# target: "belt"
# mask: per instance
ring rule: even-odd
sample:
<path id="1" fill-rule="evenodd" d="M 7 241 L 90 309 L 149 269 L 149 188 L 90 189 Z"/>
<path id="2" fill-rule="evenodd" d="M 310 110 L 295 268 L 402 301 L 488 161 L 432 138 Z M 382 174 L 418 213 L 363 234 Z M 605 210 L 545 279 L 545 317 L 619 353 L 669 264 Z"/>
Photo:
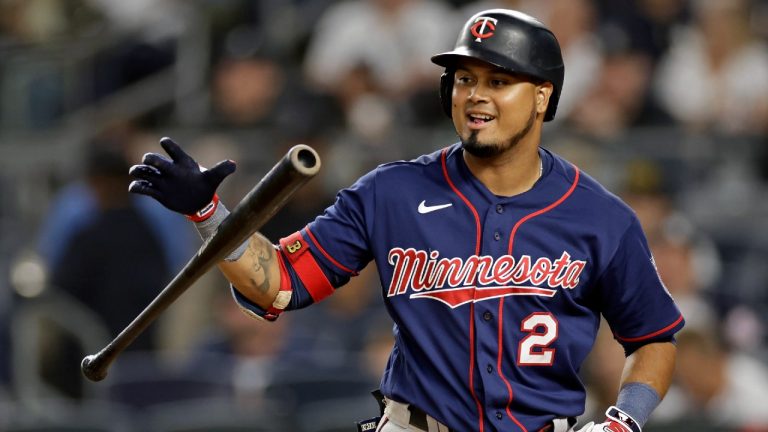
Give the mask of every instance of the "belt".
<path id="1" fill-rule="evenodd" d="M 410 413 L 410 419 L 409 424 L 415 427 L 427 431 L 429 427 L 427 420 L 427 414 L 420 409 L 414 406 L 409 404 L 408 409 Z"/>
<path id="2" fill-rule="evenodd" d="M 384 398 L 385 408 L 383 415 L 387 415 L 389 420 L 403 427 L 410 426 L 417 430 L 428 431 L 451 432 L 446 426 L 440 423 L 420 409 L 413 405 Z"/>
<path id="3" fill-rule="evenodd" d="M 407 406 L 408 416 L 408 424 L 419 430 L 427 431 L 431 430 L 428 418 L 432 420 L 434 431 L 435 423 L 435 419 L 426 414 L 424 411 L 411 404 L 407 404 L 389 400 L 383 397 L 380 392 L 374 392 L 374 395 L 381 404 L 383 409 L 387 401 L 394 410 L 390 413 L 392 421 L 396 417 L 400 417 L 400 421 L 405 422 L 404 410 Z M 565 432 L 570 431 L 576 422 L 575 418 L 570 417 L 568 418 L 555 418 L 536 432 Z M 445 425 L 439 424 L 439 431 L 452 432 Z M 397 416 L 397 412 L 403 413 Z"/>
<path id="4" fill-rule="evenodd" d="M 537 431 L 539 432 L 559 432 L 562 430 L 570 430 L 577 423 L 575 418 L 570 417 L 568 418 L 559 418 L 552 421 L 542 428 Z M 429 426 L 427 420 L 427 413 L 412 405 L 408 405 L 408 409 L 410 413 L 410 425 L 423 430 L 429 430 Z M 446 431 L 451 432 L 447 428 Z"/>

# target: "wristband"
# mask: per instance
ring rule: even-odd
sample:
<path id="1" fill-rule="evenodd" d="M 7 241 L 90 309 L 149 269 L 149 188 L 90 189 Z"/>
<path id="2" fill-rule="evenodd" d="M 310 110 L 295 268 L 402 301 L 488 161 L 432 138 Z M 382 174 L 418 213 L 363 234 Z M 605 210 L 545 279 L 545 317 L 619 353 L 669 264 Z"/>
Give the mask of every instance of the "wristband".
<path id="1" fill-rule="evenodd" d="M 230 213 L 226 207 L 218 199 L 215 195 L 213 201 L 206 208 L 213 205 L 213 210 L 203 220 L 194 223 L 203 241 L 206 241 L 214 235 L 219 226 L 227 217 Z M 246 239 L 242 244 L 223 259 L 230 262 L 236 261 L 244 254 L 247 248 L 250 239 Z"/>
<path id="2" fill-rule="evenodd" d="M 640 427 L 645 424 L 650 416 L 652 411 L 657 407 L 661 400 L 657 392 L 649 385 L 638 382 L 630 382 L 623 386 L 620 390 L 616 404 L 617 408 L 631 416 Z"/>
<path id="3" fill-rule="evenodd" d="M 214 194 L 212 201 L 202 208 L 193 214 L 189 215 L 185 215 L 188 219 L 196 223 L 202 222 L 210 218 L 215 212 L 219 206 L 220 201 L 218 195 Z"/>

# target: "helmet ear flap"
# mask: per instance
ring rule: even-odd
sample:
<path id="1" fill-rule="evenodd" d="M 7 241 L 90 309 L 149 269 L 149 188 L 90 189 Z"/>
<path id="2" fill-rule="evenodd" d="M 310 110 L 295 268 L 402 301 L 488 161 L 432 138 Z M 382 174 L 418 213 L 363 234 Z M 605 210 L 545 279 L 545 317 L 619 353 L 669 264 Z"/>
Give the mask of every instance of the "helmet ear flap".
<path id="1" fill-rule="evenodd" d="M 441 76 L 440 81 L 440 100 L 444 113 L 450 118 L 452 118 L 452 90 L 454 79 L 455 71 L 447 69 Z"/>

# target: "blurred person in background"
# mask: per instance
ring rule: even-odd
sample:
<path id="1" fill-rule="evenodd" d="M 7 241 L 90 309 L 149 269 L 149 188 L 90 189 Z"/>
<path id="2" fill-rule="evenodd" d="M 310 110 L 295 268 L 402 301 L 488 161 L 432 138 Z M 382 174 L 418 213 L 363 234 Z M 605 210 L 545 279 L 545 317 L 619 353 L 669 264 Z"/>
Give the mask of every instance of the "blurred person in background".
<path id="1" fill-rule="evenodd" d="M 335 168 L 331 176 L 326 177 L 327 189 L 335 191 L 351 183 L 361 175 L 383 161 L 409 158 L 419 154 L 418 143 L 411 145 L 408 139 L 401 137 L 406 127 L 418 127 L 444 123 L 444 117 L 435 96 L 437 80 L 442 70 L 429 61 L 429 55 L 448 47 L 460 25 L 447 5 L 441 0 L 364 0 L 337 2 L 326 9 L 314 27 L 302 63 L 305 80 L 310 88 L 331 96 L 338 111 L 334 113 L 340 128 L 332 129 L 326 160 Z"/>
<path id="2" fill-rule="evenodd" d="M 290 60 L 291 65 L 299 61 L 311 37 L 311 33 L 315 25 L 324 12 L 339 0 L 263 0 L 259 1 L 245 0 L 205 0 L 195 2 L 199 12 L 207 18 L 211 36 L 211 46 L 218 47 L 233 29 L 245 27 L 255 29 L 271 42 L 270 47 Z M 215 47 L 213 57 L 217 56 Z"/>
<path id="3" fill-rule="evenodd" d="M 273 156 L 279 158 L 292 146 L 299 143 L 309 144 L 317 148 L 326 148 L 330 137 L 343 127 L 343 113 L 335 99 L 305 85 L 298 67 L 291 56 L 278 52 L 262 29 L 253 25 L 243 24 L 233 28 L 223 34 L 213 60 L 210 80 L 209 115 L 206 119 L 206 135 L 196 141 L 208 143 L 199 147 L 216 148 L 221 141 L 244 150 L 259 147 L 258 157 L 252 160 L 242 159 L 245 172 L 260 175 L 272 166 Z M 301 199 L 290 202 L 271 223 L 276 224 L 285 221 L 305 218 L 309 210 L 322 210 L 331 200 L 320 198 L 327 195 L 321 180 L 317 179 L 297 193 L 315 199 Z M 237 197 L 243 196 L 260 178 L 254 177 L 240 182 Z"/>
<path id="4" fill-rule="evenodd" d="M 175 215 L 147 200 L 137 198 L 126 190 L 127 142 L 117 136 L 104 136 L 96 139 L 87 145 L 83 178 L 81 182 L 75 182 L 63 189 L 52 207 L 39 237 L 41 252 L 50 274 L 49 283 L 52 289 L 63 292 L 92 311 L 102 322 L 108 333 L 116 335 L 150 302 L 170 278 L 171 270 L 181 262 L 178 255 L 191 243 L 190 231 L 180 227 Z M 85 353 L 75 340 L 65 334 L 49 339 L 53 342 L 45 348 L 43 375 L 65 395 L 76 398 L 82 396 L 81 375 L 77 366 Z M 158 348 L 156 337 L 157 326 L 152 326 L 129 349 L 139 351 L 151 351 Z M 162 228 L 170 228 L 161 234 Z"/>
<path id="5" fill-rule="evenodd" d="M 330 135 L 325 159 L 336 168 L 325 177 L 326 189 L 334 191 L 356 179 L 367 170 L 385 160 L 406 158 L 407 150 L 403 140 L 394 140 L 398 143 L 392 146 L 391 142 L 398 129 L 391 126 L 398 121 L 396 112 L 397 104 L 385 95 L 380 84 L 376 82 L 369 65 L 361 64 L 349 71 L 344 80 L 344 84 L 336 94 L 341 107 L 345 125 Z"/>
<path id="6" fill-rule="evenodd" d="M 332 99 L 309 89 L 302 81 L 301 74 L 290 56 L 277 52 L 265 32 L 254 25 L 240 25 L 226 32 L 213 60 L 211 83 L 211 112 L 209 126 L 215 128 L 239 129 L 256 128 L 271 129 L 276 134 L 289 132 L 293 138 L 310 138 L 318 135 L 322 137 L 324 130 L 340 126 L 339 113 Z"/>
<path id="7" fill-rule="evenodd" d="M 172 72 L 175 64 L 180 59 L 184 38 L 195 24 L 194 10 L 187 2 L 156 0 L 121 1 L 117 0 L 84 0 L 89 7 L 97 11 L 103 19 L 100 28 L 94 29 L 93 37 L 101 39 L 103 46 L 95 52 L 82 73 L 88 79 L 81 82 L 79 91 L 83 94 L 80 104 L 98 103 L 132 86 L 137 85 L 148 79 Z M 147 121 L 165 121 L 169 114 L 165 105 L 149 112 L 142 113 Z M 167 86 L 163 90 L 169 94 L 178 87 Z M 174 84 L 183 81 L 178 78 Z"/>
<path id="8" fill-rule="evenodd" d="M 568 71 L 568 76 L 563 85 L 562 99 L 558 105 L 558 117 L 561 121 L 567 119 L 575 108 L 584 101 L 593 85 L 598 85 L 599 72 L 604 56 L 603 49 L 597 36 L 598 22 L 597 10 L 592 0 L 552 0 L 547 2 L 540 2 L 543 9 L 542 22 L 547 23 L 560 42 L 565 66 Z"/>
<path id="9" fill-rule="evenodd" d="M 680 332 L 677 339 L 677 363 L 675 371 L 675 383 L 681 394 L 669 399 L 669 410 L 678 413 L 674 421 L 679 424 L 700 423 L 715 427 L 724 427 L 731 431 L 768 431 L 768 370 L 765 363 L 756 358 L 731 349 L 722 340 L 716 329 L 692 328 Z"/>
<path id="10" fill-rule="evenodd" d="M 280 64 L 269 57 L 243 53 L 239 55 L 231 55 L 220 59 L 214 67 L 211 87 L 214 122 L 228 128 L 243 127 L 259 127 L 271 122 L 280 109 L 278 101 L 284 93 L 285 88 L 284 81 L 287 77 Z"/>
<path id="11" fill-rule="evenodd" d="M 117 0 L 79 0 L 86 3 L 92 8 L 98 10 L 109 22 L 109 26 L 115 31 L 122 33 L 129 33 L 135 35 L 137 39 L 151 43 L 159 41 L 176 39 L 185 29 L 185 18 L 188 17 L 185 2 L 158 0 L 135 0 L 128 2 Z"/>
<path id="12" fill-rule="evenodd" d="M 211 301 L 213 308 L 213 318 L 209 326 L 203 330 L 192 344 L 184 367 L 192 377 L 194 374 L 210 376 L 214 371 L 218 377 L 223 371 L 230 375 L 224 377 L 232 388 L 235 405 L 256 411 L 268 408 L 265 390 L 280 368 L 280 357 L 285 347 L 286 335 L 293 326 L 291 318 L 275 326 L 264 323 L 254 324 L 252 319 L 242 312 L 226 291 L 217 291 Z"/>
<path id="13" fill-rule="evenodd" d="M 765 41 L 756 38 L 750 20 L 753 3 L 747 0 L 692 0 L 692 6 L 694 21 L 674 39 L 669 50 L 661 60 L 655 78 L 655 93 L 660 103 L 677 121 L 694 130 L 710 130 L 738 134 L 762 134 L 768 129 L 768 48 Z"/>
<path id="14" fill-rule="evenodd" d="M 653 68 L 653 59 L 647 52 L 634 45 L 633 38 L 622 29 L 612 26 L 604 29 L 602 37 L 604 57 L 596 74 L 597 79 L 580 103 L 574 107 L 566 123 L 576 131 L 603 138 L 616 138 L 636 127 L 651 126 L 669 126 L 673 124 L 672 119 L 654 100 L 650 91 Z"/>
<path id="15" fill-rule="evenodd" d="M 623 167 L 624 175 L 620 194 L 637 214 L 645 232 L 650 236 L 661 235 L 664 231 L 666 221 L 675 213 L 675 204 L 668 185 L 669 181 L 658 162 L 644 159 L 638 159 L 627 162 Z"/>
<path id="16" fill-rule="evenodd" d="M 628 39 L 631 45 L 651 59 L 651 63 L 655 66 L 659 58 L 667 51 L 678 28 L 689 21 L 689 0 L 594 0 L 600 16 L 600 33 L 605 33 L 607 28 L 609 34 L 619 31 L 624 33 L 623 39 Z"/>
<path id="17" fill-rule="evenodd" d="M 5 0 L 0 3 L 0 47 L 6 47 L 28 45 L 39 46 L 81 36 L 86 36 L 96 28 L 100 28 L 107 19 L 89 0 L 72 0 L 65 2 L 60 2 L 45 0 Z"/>
<path id="18" fill-rule="evenodd" d="M 310 85 L 335 97 L 344 111 L 347 127 L 369 133 L 379 134 L 394 125 L 395 119 L 411 124 L 419 124 L 423 119 L 418 111 L 399 112 L 410 104 L 412 98 L 429 97 L 425 104 L 432 109 L 424 115 L 433 120 L 440 119 L 439 105 L 434 102 L 435 80 L 441 73 L 440 69 L 429 62 L 429 55 L 445 48 L 460 26 L 444 3 L 437 0 L 364 0 L 338 2 L 327 9 L 318 21 L 308 45 L 303 64 L 305 76 Z"/>
<path id="19" fill-rule="evenodd" d="M 85 146 L 86 160 L 81 176 L 65 184 L 58 190 L 38 231 L 37 249 L 49 270 L 60 266 L 65 254 L 65 249 L 73 242 L 72 237 L 92 223 L 102 209 L 111 206 L 104 200 L 111 200 L 118 203 L 125 194 L 115 189 L 115 197 L 107 197 L 106 187 L 114 180 L 109 176 L 117 176 L 116 169 L 122 164 L 126 164 L 127 159 L 141 153 L 140 147 L 140 139 L 134 139 L 139 135 L 125 130 L 107 131 Z M 195 231 L 179 226 L 179 216 L 158 205 L 155 201 L 132 195 L 126 195 L 129 205 L 141 214 L 144 219 L 153 221 L 150 225 L 154 236 L 161 240 L 164 264 L 171 271 L 176 271 L 186 262 L 191 252 L 195 250 L 194 241 Z"/>
<path id="20" fill-rule="evenodd" d="M 0 112 L 3 116 L 0 122 L 5 126 L 40 129 L 54 127 L 64 114 L 83 98 L 83 94 L 72 95 L 73 91 L 66 86 L 67 79 L 80 80 L 72 77 L 71 64 L 63 66 L 57 56 L 70 47 L 74 47 L 79 39 L 86 39 L 103 26 L 106 19 L 96 9 L 89 6 L 87 0 L 74 0 L 66 2 L 43 0 L 0 0 L 0 48 L 3 52 L 3 58 L 0 62 L 0 74 L 3 99 L 12 100 L 12 109 Z M 77 56 L 62 56 L 71 63 Z M 91 83 L 82 83 L 84 88 Z M 83 87 L 78 87 L 78 93 Z"/>

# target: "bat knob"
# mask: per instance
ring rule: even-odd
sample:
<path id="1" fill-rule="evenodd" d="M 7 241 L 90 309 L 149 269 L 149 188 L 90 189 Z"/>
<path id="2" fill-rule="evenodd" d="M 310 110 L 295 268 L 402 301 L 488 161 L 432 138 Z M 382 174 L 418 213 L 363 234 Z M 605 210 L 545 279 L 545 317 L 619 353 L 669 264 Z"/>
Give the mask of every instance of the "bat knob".
<path id="1" fill-rule="evenodd" d="M 98 355 L 89 355 L 84 357 L 81 363 L 81 370 L 85 377 L 92 381 L 97 382 L 103 380 L 107 375 L 107 369 L 99 359 Z"/>

